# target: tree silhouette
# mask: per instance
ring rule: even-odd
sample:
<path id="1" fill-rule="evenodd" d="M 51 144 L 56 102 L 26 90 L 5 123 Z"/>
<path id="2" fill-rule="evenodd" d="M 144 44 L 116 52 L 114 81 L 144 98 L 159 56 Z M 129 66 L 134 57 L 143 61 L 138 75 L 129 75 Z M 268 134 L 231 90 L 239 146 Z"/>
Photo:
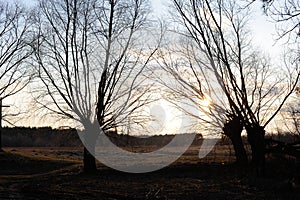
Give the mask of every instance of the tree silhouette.
<path id="1" fill-rule="evenodd" d="M 159 42 L 152 41 L 152 43 L 144 42 L 147 32 L 146 25 L 150 25 L 147 16 L 148 12 L 147 1 L 142 0 L 118 1 L 79 0 L 75 1 L 40 0 L 37 16 L 37 32 L 40 38 L 38 43 L 33 46 L 35 49 L 36 69 L 44 86 L 43 90 L 37 89 L 38 101 L 41 106 L 56 114 L 66 118 L 76 120 L 86 129 L 97 123 L 104 132 L 126 124 L 127 116 L 133 113 L 139 107 L 147 103 L 147 99 L 143 98 L 144 94 L 149 90 L 149 86 L 144 84 L 145 80 L 141 75 L 143 71 L 155 52 Z M 88 150 L 84 147 L 84 172 L 94 172 L 96 168 L 95 159 Z M 83 137 L 98 137 L 96 133 L 88 133 Z"/>
<path id="2" fill-rule="evenodd" d="M 188 52 L 190 62 L 186 65 L 190 68 L 191 74 L 197 81 L 190 87 L 201 93 L 207 93 L 214 90 L 214 86 L 205 83 L 205 79 L 213 74 L 222 89 L 216 93 L 222 94 L 227 98 L 224 106 L 217 101 L 216 110 L 223 106 L 223 110 L 226 110 L 230 117 L 227 122 L 223 120 L 224 132 L 230 130 L 228 126 L 234 124 L 236 127 L 230 129 L 237 131 L 236 137 L 241 137 L 241 131 L 239 123 L 242 123 L 247 132 L 249 142 L 251 146 L 252 154 L 252 160 L 256 168 L 259 172 L 263 172 L 264 164 L 264 142 L 265 128 L 279 112 L 284 104 L 295 88 L 299 79 L 299 70 L 298 65 L 293 65 L 285 64 L 288 69 L 286 74 L 282 73 L 283 77 L 274 75 L 275 69 L 271 67 L 267 59 L 260 56 L 258 52 L 251 48 L 251 43 L 248 36 L 248 32 L 246 27 L 247 23 L 248 11 L 236 2 L 197 0 L 184 1 L 178 0 L 173 0 L 173 5 L 175 9 L 176 13 L 174 17 L 176 23 L 180 23 L 180 34 L 186 37 L 186 40 L 190 42 L 190 47 L 192 54 Z M 213 73 L 207 74 L 203 73 L 205 70 Z M 240 149 L 243 153 L 243 148 L 239 148 L 235 147 L 235 150 Z M 246 157 L 238 160 L 247 161 Z M 245 154 L 236 152 L 236 154 L 245 155 Z M 242 140 L 238 139 L 240 145 Z M 179 77 L 183 77 L 178 73 Z"/>
<path id="3" fill-rule="evenodd" d="M 31 74 L 29 69 L 25 62 L 29 57 L 32 53 L 29 45 L 33 39 L 30 31 L 32 22 L 30 18 L 26 12 L 21 6 L 16 3 L 13 4 L 9 3 L 0 2 L 0 101 L 19 92 L 26 87 L 26 86 L 31 79 Z M 1 132 L 0 134 L 0 150 L 1 148 Z"/>

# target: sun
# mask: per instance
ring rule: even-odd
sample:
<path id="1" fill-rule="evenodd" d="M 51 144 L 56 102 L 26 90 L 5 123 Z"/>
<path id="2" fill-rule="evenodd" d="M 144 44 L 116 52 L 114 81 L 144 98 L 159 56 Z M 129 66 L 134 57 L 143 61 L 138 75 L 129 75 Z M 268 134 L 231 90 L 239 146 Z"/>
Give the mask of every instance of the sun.
<path id="1" fill-rule="evenodd" d="M 211 104 L 211 100 L 208 98 L 203 98 L 205 99 L 201 100 L 201 104 L 204 108 L 205 107 L 209 108 Z"/>

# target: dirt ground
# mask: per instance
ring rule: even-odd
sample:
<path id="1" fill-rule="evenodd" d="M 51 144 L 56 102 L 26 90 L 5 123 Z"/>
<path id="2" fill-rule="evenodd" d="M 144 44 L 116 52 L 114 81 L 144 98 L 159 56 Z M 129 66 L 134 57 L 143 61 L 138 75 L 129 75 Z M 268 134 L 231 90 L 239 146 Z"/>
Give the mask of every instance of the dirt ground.
<path id="1" fill-rule="evenodd" d="M 300 191 L 299 186 L 294 179 L 295 174 L 298 169 L 296 169 L 291 158 L 273 157 L 268 159 L 267 166 L 268 171 L 265 177 L 261 178 L 257 178 L 250 168 L 241 170 L 233 164 L 234 159 L 227 147 L 216 147 L 208 156 L 203 159 L 199 159 L 197 155 L 197 147 L 191 147 L 187 153 L 170 166 L 161 170 L 154 172 L 142 174 L 131 174 L 116 171 L 98 163 L 98 172 L 94 175 L 82 174 L 82 149 L 78 148 L 6 148 L 0 154 L 0 199 L 300 199 Z"/>

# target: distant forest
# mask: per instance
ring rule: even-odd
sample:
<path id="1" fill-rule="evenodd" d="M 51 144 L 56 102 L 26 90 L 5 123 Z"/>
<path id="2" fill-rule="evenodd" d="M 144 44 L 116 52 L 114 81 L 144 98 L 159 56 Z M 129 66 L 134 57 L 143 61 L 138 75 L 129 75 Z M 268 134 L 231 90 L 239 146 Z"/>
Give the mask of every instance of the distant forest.
<path id="1" fill-rule="evenodd" d="M 76 129 L 72 128 L 60 129 L 54 129 L 50 127 L 30 128 L 32 127 L 3 127 L 2 130 L 2 145 L 5 147 L 81 147 L 82 143 L 79 138 Z M 108 131 L 106 134 L 110 139 L 113 143 L 123 147 L 130 146 L 163 146 L 169 143 L 173 139 L 174 135 L 160 135 L 149 137 L 151 138 L 129 136 L 129 135 L 118 134 L 113 131 Z M 194 141 L 193 145 L 200 145 L 202 141 L 202 134 L 198 134 Z M 184 139 L 184 133 L 183 136 Z"/>
<path id="2" fill-rule="evenodd" d="M 76 129 L 72 128 L 54 129 L 50 127 L 38 127 L 40 128 L 32 127 L 3 127 L 2 130 L 2 143 L 3 147 L 83 147 L 82 143 L 79 138 Z M 153 136 L 149 138 L 141 137 L 137 137 L 121 134 L 111 131 L 106 134 L 113 143 L 121 147 L 152 146 L 161 147 L 169 143 L 173 139 L 174 135 L 159 135 Z M 299 140 L 299 136 L 291 134 L 285 133 L 284 134 L 270 135 L 266 137 L 268 137 L 288 143 L 294 142 Z M 195 139 L 192 145 L 201 145 L 203 138 L 201 134 L 197 134 Z M 224 145 L 231 144 L 230 140 L 224 135 L 219 142 L 219 144 Z M 247 138 L 243 136 L 243 141 L 248 144 Z M 184 133 L 183 136 L 184 139 Z"/>
<path id="3" fill-rule="evenodd" d="M 64 129 L 54 129 L 50 127 L 31 128 L 29 127 L 3 127 L 2 130 L 2 143 L 3 147 L 31 147 L 35 146 L 40 147 L 69 147 L 82 146 L 81 142 L 77 134 L 76 129 L 70 129 L 72 128 Z"/>

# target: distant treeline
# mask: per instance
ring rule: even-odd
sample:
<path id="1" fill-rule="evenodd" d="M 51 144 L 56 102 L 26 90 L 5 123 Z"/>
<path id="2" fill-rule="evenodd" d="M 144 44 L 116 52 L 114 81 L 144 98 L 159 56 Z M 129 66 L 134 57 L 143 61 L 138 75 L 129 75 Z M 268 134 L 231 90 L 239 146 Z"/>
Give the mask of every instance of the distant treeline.
<path id="1" fill-rule="evenodd" d="M 2 130 L 2 145 L 5 147 L 78 147 L 82 146 L 82 144 L 77 133 L 76 129 L 71 128 L 59 129 L 54 129 L 50 127 L 33 128 L 27 127 L 4 127 Z M 161 147 L 169 143 L 174 137 L 174 135 L 160 135 L 154 136 L 147 138 L 140 138 L 122 134 L 118 134 L 115 132 L 111 131 L 106 133 L 106 134 L 114 144 L 123 147 L 150 146 L 154 146 Z M 197 133 L 197 136 L 192 144 L 198 145 L 202 143 L 202 135 Z M 186 137 L 182 133 L 180 140 L 184 140 Z"/>
<path id="2" fill-rule="evenodd" d="M 286 143 L 294 143 L 300 141 L 300 135 L 291 133 L 289 132 L 284 132 L 286 133 L 274 134 L 268 133 L 265 135 L 265 139 L 267 140 L 271 139 L 279 141 Z M 231 143 L 231 141 L 227 136 L 223 135 L 222 136 L 218 143 L 220 145 L 230 145 Z M 249 145 L 248 139 L 246 135 L 243 135 L 242 138 L 244 144 Z"/>
<path id="3" fill-rule="evenodd" d="M 114 144 L 116 144 L 121 147 L 145 147 L 149 146 L 160 147 L 164 146 L 171 142 L 175 135 L 157 135 L 149 137 L 150 136 L 139 137 L 129 136 L 131 135 L 118 134 L 114 132 L 109 132 L 106 134 Z M 187 139 L 186 134 L 179 134 L 179 138 L 175 140 L 178 142 L 172 142 L 173 145 L 182 145 L 182 142 Z M 202 141 L 203 138 L 201 134 L 196 134 L 196 136 L 192 144 L 193 145 L 199 145 L 203 142 Z"/>
<path id="4" fill-rule="evenodd" d="M 80 140 L 75 129 L 67 128 L 69 129 L 54 129 L 50 127 L 28 128 L 30 127 L 12 127 L 14 128 L 7 127 L 3 127 L 2 130 L 2 145 L 5 147 L 63 147 L 74 147 L 82 145 Z"/>

